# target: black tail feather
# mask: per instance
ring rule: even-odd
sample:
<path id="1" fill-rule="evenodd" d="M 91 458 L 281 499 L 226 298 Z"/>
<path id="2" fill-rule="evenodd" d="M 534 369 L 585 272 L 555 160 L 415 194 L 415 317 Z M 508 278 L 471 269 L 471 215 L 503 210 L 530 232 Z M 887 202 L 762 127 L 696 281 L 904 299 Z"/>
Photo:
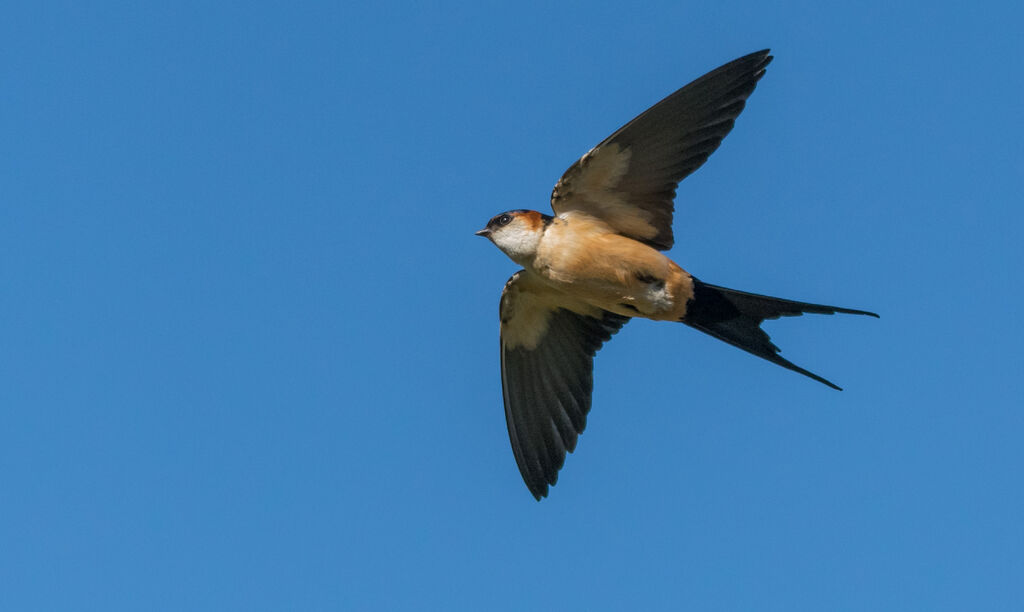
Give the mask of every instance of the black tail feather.
<path id="1" fill-rule="evenodd" d="M 694 296 L 688 304 L 687 314 L 681 321 L 696 329 L 790 370 L 800 373 L 837 390 L 842 389 L 826 379 L 796 365 L 780 356 L 778 347 L 771 342 L 769 336 L 760 326 L 763 321 L 784 316 L 798 316 L 804 313 L 827 314 L 839 313 L 864 315 L 878 317 L 876 313 L 832 306 L 800 302 L 743 292 L 707 284 L 694 278 Z"/>

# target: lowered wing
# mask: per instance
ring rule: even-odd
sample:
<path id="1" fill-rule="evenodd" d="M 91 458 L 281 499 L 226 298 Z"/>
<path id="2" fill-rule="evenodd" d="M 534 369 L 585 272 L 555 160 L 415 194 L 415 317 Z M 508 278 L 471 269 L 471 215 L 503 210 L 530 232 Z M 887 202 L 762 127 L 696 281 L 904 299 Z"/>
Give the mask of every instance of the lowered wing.
<path id="1" fill-rule="evenodd" d="M 630 319 L 585 304 L 560 293 L 537 280 L 524 270 L 509 278 L 501 299 L 501 372 L 506 418 L 512 448 L 522 476 L 531 493 L 538 500 L 547 495 L 549 485 L 554 485 L 567 453 L 575 449 L 578 436 L 584 430 L 591 403 L 593 358 L 597 350 Z"/>

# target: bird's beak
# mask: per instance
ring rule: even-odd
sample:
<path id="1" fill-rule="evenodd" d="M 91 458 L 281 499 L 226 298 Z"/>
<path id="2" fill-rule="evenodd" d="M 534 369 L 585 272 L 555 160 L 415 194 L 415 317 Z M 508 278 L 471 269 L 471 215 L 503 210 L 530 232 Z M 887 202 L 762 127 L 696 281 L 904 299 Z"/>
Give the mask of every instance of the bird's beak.
<path id="1" fill-rule="evenodd" d="M 488 238 L 490 237 L 491 231 L 489 228 L 485 228 L 475 232 L 475 236 L 480 236 Z"/>

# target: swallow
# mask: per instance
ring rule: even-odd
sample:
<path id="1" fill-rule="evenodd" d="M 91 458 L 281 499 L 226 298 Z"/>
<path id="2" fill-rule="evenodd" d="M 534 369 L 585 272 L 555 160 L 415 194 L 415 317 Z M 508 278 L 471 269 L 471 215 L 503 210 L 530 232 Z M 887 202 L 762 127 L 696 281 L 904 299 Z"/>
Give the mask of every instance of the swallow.
<path id="1" fill-rule="evenodd" d="M 672 225 L 675 193 L 679 182 L 704 164 L 731 129 L 773 57 L 765 49 L 729 62 L 675 91 L 606 138 L 569 167 L 553 189 L 550 201 L 554 216 L 531 210 L 513 210 L 496 215 L 479 232 L 522 268 L 507 281 L 500 300 L 500 367 L 507 427 L 516 463 L 529 490 L 539 502 L 556 482 L 567 453 L 574 450 L 591 407 L 593 359 L 598 350 L 633 317 L 681 323 L 840 391 L 839 386 L 785 359 L 760 325 L 766 320 L 809 313 L 879 316 L 873 312 L 789 300 L 734 290 L 700 281 L 662 253 L 674 244 Z"/>

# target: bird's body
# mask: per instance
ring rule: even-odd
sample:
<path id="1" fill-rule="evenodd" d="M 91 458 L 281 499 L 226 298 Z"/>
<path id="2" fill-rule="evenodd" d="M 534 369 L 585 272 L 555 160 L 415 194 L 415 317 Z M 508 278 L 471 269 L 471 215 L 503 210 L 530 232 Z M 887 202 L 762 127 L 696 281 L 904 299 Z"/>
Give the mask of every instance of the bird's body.
<path id="1" fill-rule="evenodd" d="M 523 269 L 510 278 L 501 297 L 501 370 L 507 424 L 516 460 L 527 486 L 537 499 L 545 496 L 584 427 L 591 402 L 593 357 L 597 350 L 632 317 L 681 322 L 760 357 L 838 389 L 836 385 L 784 359 L 760 326 L 764 320 L 807 313 L 832 314 L 836 312 L 877 316 L 870 312 L 788 300 L 732 290 L 699 281 L 663 253 L 674 244 L 672 225 L 674 192 L 680 180 L 701 166 L 728 133 L 772 57 L 765 50 L 735 60 L 683 87 L 620 128 L 573 164 L 554 187 L 551 199 L 554 216 L 530 210 L 514 210 L 495 216 L 477 234 L 488 238 Z"/>
<path id="2" fill-rule="evenodd" d="M 666 255 L 643 243 L 617 233 L 598 218 L 575 211 L 555 218 L 545 217 L 535 211 L 521 213 L 530 220 L 541 219 L 540 230 L 531 225 L 529 232 L 540 232 L 534 250 L 516 260 L 545 287 L 536 291 L 548 290 L 571 296 L 598 308 L 624 316 L 679 321 L 685 315 L 686 305 L 693 295 L 692 278 Z"/>

